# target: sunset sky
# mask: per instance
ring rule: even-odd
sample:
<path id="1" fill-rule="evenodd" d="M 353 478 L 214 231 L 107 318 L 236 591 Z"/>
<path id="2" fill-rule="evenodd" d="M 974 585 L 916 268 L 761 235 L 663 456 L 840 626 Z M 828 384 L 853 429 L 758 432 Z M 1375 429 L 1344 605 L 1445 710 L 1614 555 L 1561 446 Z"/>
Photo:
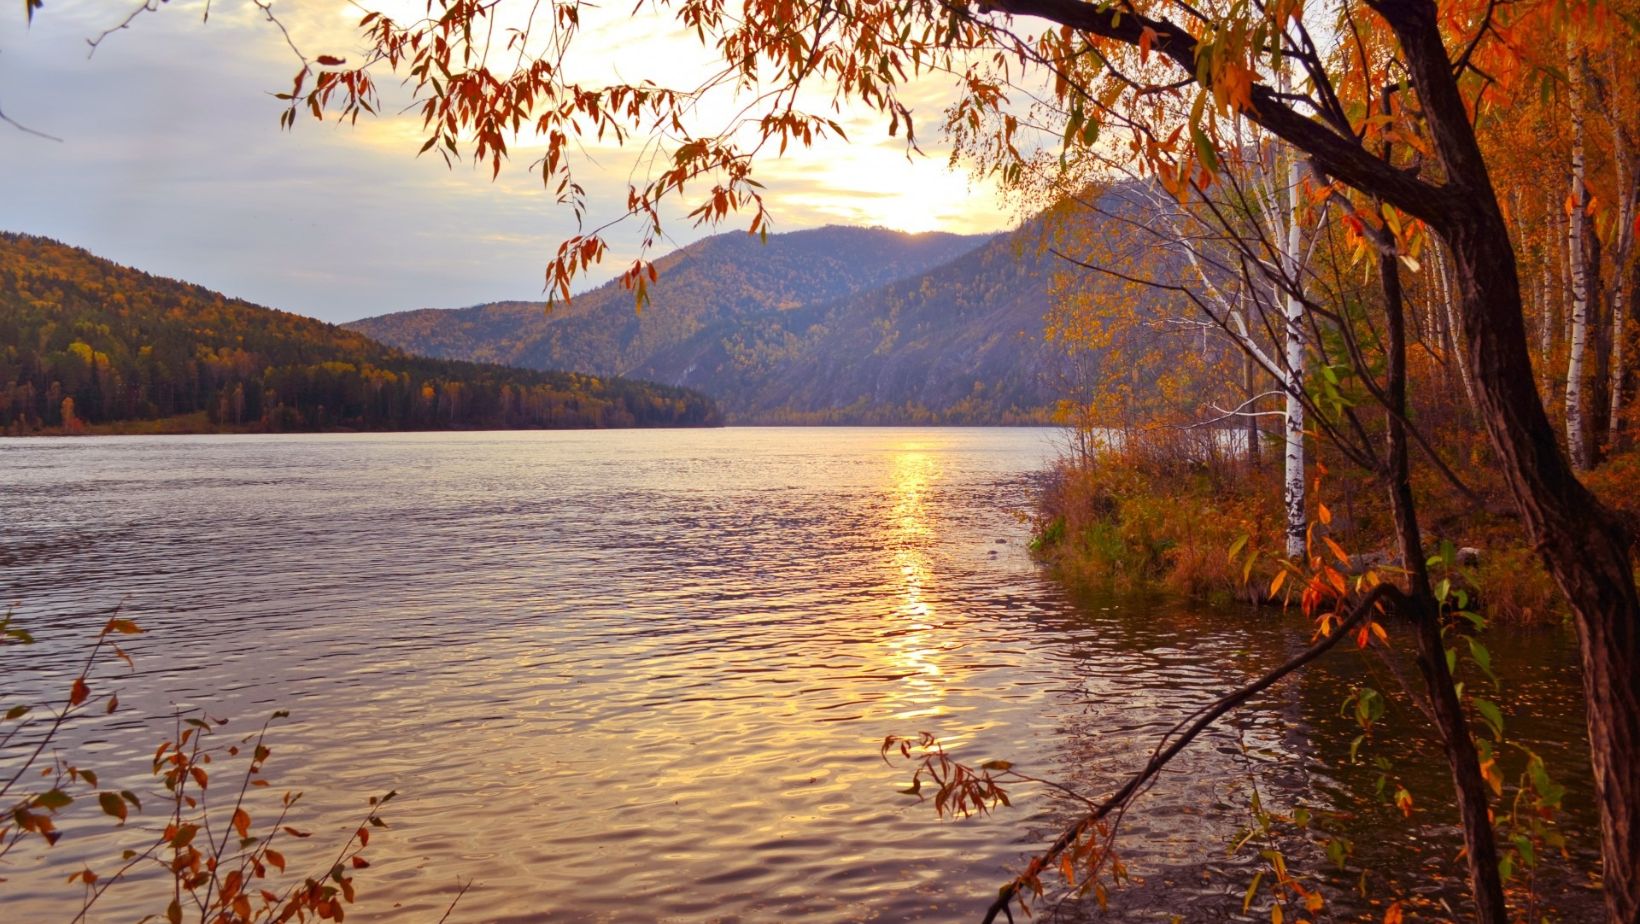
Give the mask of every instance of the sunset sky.
<path id="1" fill-rule="evenodd" d="M 526 169 L 536 153 L 519 148 L 498 181 L 464 164 L 451 171 L 436 157 L 417 158 L 419 122 L 411 117 L 385 118 L 349 128 L 303 120 L 294 132 L 280 132 L 274 91 L 287 88 L 297 62 L 278 33 L 244 0 L 216 0 L 208 24 L 201 19 L 204 3 L 177 1 L 138 19 L 88 57 L 87 39 L 118 23 L 135 6 L 88 0 L 50 0 L 27 29 L 20 9 L 0 17 L 0 108 L 13 120 L 63 140 L 49 141 L 0 125 L 0 229 L 46 235 L 145 270 L 184 279 L 259 303 L 337 321 L 420 307 L 455 307 L 499 299 L 540 297 L 545 263 L 574 222 Z M 776 232 L 839 223 L 970 232 L 1001 230 L 1018 217 L 1000 204 L 994 190 L 948 170 L 937 132 L 945 86 L 922 86 L 916 112 L 927 156 L 911 159 L 878 119 L 843 114 L 853 144 L 827 143 L 765 163 L 758 175 L 769 187 Z M 578 51 L 628 80 L 697 81 L 706 61 L 695 39 L 618 6 L 590 17 Z M 304 52 L 352 53 L 359 9 L 338 0 L 283 1 L 275 6 Z M 632 156 L 611 147 L 587 151 L 597 166 L 580 177 L 593 202 L 590 219 L 606 219 L 624 200 Z M 676 221 L 668 229 L 677 245 L 707 233 Z M 632 254 L 616 252 L 595 281 Z"/>

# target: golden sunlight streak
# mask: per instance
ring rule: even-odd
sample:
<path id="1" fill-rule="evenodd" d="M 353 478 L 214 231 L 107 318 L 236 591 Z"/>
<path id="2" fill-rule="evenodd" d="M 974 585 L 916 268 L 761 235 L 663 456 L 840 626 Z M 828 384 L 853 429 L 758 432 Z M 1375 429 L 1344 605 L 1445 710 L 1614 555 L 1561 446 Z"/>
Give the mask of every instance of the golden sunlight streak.
<path id="1" fill-rule="evenodd" d="M 899 591 L 902 601 L 895 611 L 903 623 L 890 629 L 886 639 L 890 659 L 905 676 L 894 718 L 906 719 L 941 715 L 946 711 L 941 704 L 946 680 L 938 659 L 943 650 L 935 638 L 934 609 L 924 593 L 933 579 L 927 548 L 934 535 L 928 517 L 926 494 L 939 473 L 932 459 L 913 445 L 903 448 L 895 457 L 891 477 L 896 498 L 888 522 L 889 545 L 894 549 L 892 562 L 899 574 Z"/>

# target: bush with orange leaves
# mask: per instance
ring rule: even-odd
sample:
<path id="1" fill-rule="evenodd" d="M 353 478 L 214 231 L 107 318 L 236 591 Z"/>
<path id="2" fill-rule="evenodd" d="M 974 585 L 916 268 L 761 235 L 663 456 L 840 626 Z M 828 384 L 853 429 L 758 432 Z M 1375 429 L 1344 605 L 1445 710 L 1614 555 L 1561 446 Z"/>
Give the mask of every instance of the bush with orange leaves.
<path id="1" fill-rule="evenodd" d="M 354 871 L 370 866 L 364 855 L 372 828 L 385 826 L 377 812 L 395 793 L 371 799 L 360 824 L 322 866 L 303 876 L 290 871 L 278 844 L 311 836 L 286 821 L 300 794 L 286 791 L 267 812 L 258 793 L 271 785 L 264 773 L 271 751 L 266 742 L 269 725 L 287 714 L 277 711 L 256 732 L 234 739 L 226 736 L 227 721 L 191 711 L 176 714 L 174 732 L 155 749 L 151 764 L 153 775 L 163 787 L 166 823 L 138 831 L 126 823 L 144 808 L 141 796 L 56 752 L 65 728 L 77 718 L 112 715 L 120 706 L 116 692 L 93 692 L 97 669 L 110 659 L 132 661 L 115 639 L 142 632 L 136 623 L 115 613 L 104 623 L 64 694 L 54 702 L 7 702 L 0 735 L 0 865 L 11 851 L 31 842 L 54 846 L 65 836 L 59 824 L 62 814 L 93 805 L 119 829 L 134 832 L 127 846 L 100 871 L 86 865 L 66 878 L 83 889 L 78 900 L 65 901 L 63 920 L 81 922 L 115 887 L 158 869 L 169 884 L 169 903 L 149 917 L 178 924 L 186 919 L 215 924 L 271 924 L 275 922 L 345 919 L 345 907 L 355 901 Z M 0 657 L 35 641 L 8 613 L 0 621 Z M 229 772 L 219 765 L 236 763 L 238 768 Z M 8 701 L 21 694 L 3 690 Z"/>

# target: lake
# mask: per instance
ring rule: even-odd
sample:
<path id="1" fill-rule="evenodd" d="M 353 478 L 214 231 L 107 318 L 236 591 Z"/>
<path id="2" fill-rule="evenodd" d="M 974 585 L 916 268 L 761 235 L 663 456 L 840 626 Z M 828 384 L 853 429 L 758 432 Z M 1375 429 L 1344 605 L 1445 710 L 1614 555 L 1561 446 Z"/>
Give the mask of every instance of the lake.
<path id="1" fill-rule="evenodd" d="M 3 701 L 65 685 L 69 662 L 116 605 L 149 630 L 128 645 L 136 668 L 111 670 L 98 689 L 120 689 L 121 711 L 74 724 L 63 739 L 88 767 L 144 786 L 148 759 L 180 708 L 201 707 L 249 732 L 276 708 L 292 712 L 271 734 L 274 787 L 304 790 L 295 821 L 331 845 L 359 822 L 368 796 L 395 789 L 348 920 L 437 921 L 462 883 L 473 883 L 451 921 L 975 921 L 999 885 L 1070 818 L 1075 804 L 1047 789 L 1020 788 L 1010 810 L 954 822 L 902 792 L 911 772 L 878 757 L 884 735 L 932 731 L 965 762 L 999 758 L 1098 796 L 1144 759 L 1156 735 L 1224 689 L 1275 665 L 1307 644 L 1308 626 L 1294 614 L 1068 593 L 1033 564 L 1026 547 L 1033 489 L 1059 449 L 1057 432 L 1043 429 L 732 428 L 717 430 L 466 433 L 0 440 L 0 593 L 42 642 L 6 657 Z M 1446 771 L 1426 727 L 1407 708 L 1350 763 L 1351 722 L 1338 709 L 1355 682 L 1393 691 L 1407 664 L 1343 651 L 1197 742 L 1123 822 L 1120 852 L 1140 882 L 1115 890 L 1103 916 L 1091 900 L 1058 905 L 1058 920 L 1234 920 L 1258 862 L 1251 847 L 1230 855 L 1255 788 L 1272 807 L 1304 806 L 1356 851 L 1347 871 L 1330 871 L 1313 836 L 1290 831 L 1281 847 L 1342 918 L 1382 917 L 1382 896 L 1404 890 L 1427 919 L 1462 911 Z M 1574 644 L 1566 632 L 1494 637 L 1512 738 L 1540 752 L 1567 786 L 1571 854 L 1538 877 L 1545 902 L 1573 920 L 1599 902 L 1584 872 L 1597 867 Z M 68 920 L 79 892 L 62 881 L 83 862 L 105 871 L 124 843 L 101 819 L 78 814 L 57 848 L 13 852 L 0 887 L 8 921 Z M 107 897 L 93 920 L 127 921 L 164 908 L 149 880 Z M 1418 802 L 1410 823 L 1374 795 L 1372 757 L 1387 756 Z M 293 847 L 292 868 L 325 862 Z"/>

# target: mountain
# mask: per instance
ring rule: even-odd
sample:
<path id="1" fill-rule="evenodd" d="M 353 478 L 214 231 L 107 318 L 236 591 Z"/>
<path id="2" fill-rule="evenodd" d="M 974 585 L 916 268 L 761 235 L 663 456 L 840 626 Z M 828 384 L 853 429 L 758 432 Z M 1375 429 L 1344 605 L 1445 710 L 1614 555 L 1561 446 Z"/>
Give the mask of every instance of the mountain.
<path id="1" fill-rule="evenodd" d="M 1042 318 L 1048 303 L 1049 276 L 1030 227 L 995 237 L 921 234 L 836 226 L 757 238 L 735 232 L 707 238 L 660 259 L 649 305 L 636 312 L 631 293 L 612 282 L 548 313 L 542 302 L 505 302 L 451 310 L 423 309 L 365 319 L 346 326 L 413 352 L 531 366 L 623 374 L 702 390 L 717 399 L 732 419 L 744 422 L 875 423 L 905 422 L 998 423 L 1041 420 L 1056 397 L 1043 379 Z"/>
<path id="2" fill-rule="evenodd" d="M 43 430 L 208 431 L 347 429 L 446 429 L 713 425 L 722 419 L 711 399 L 685 389 L 577 373 L 541 371 L 412 356 L 341 327 L 234 299 L 200 287 L 136 271 L 47 238 L 0 232 L 0 432 L 27 433 Z"/>
<path id="3" fill-rule="evenodd" d="M 937 267 L 867 291 L 784 312 L 769 312 L 725 321 L 652 355 L 632 370 L 635 375 L 697 388 L 718 397 L 732 418 L 745 422 L 796 423 L 927 423 L 986 424 L 1040 422 L 1057 395 L 1044 373 L 1049 363 L 1042 336 L 1051 273 L 1044 253 L 1035 244 L 1036 227 L 1029 226 L 1014 233 L 993 238 Z"/>
<path id="4" fill-rule="evenodd" d="M 909 235 L 886 230 L 835 226 L 768 236 L 766 243 L 744 233 L 724 233 L 692 244 L 656 261 L 660 279 L 650 287 L 650 304 L 636 312 L 633 293 L 612 282 L 547 311 L 544 302 L 502 302 L 455 310 L 432 309 L 391 314 L 349 323 L 347 327 L 411 352 L 429 356 L 503 363 L 539 369 L 565 369 L 604 375 L 629 373 L 655 353 L 725 321 L 784 311 L 868 289 L 938 265 L 975 246 L 982 238 L 936 233 Z"/>

